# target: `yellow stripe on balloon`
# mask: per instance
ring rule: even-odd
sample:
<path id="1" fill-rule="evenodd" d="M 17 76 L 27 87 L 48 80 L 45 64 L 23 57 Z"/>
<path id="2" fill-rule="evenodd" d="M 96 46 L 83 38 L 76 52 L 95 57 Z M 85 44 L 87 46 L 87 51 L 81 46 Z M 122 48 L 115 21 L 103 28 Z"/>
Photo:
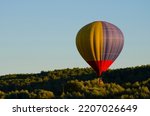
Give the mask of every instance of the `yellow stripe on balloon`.
<path id="1" fill-rule="evenodd" d="M 102 60 L 103 48 L 103 32 L 102 23 L 100 22 L 101 23 L 95 22 L 94 27 L 93 25 L 94 31 L 95 29 L 94 36 L 93 35 L 94 39 L 93 42 L 94 40 L 93 48 L 95 45 L 95 52 L 94 52 L 96 57 L 97 58 L 93 60 Z"/>
<path id="2" fill-rule="evenodd" d="M 78 50 L 83 58 L 87 61 L 93 61 L 102 60 L 103 48 L 103 30 L 102 23 L 97 21 L 85 26 L 82 28 L 80 30 L 77 35 L 76 40 L 76 42 Z"/>

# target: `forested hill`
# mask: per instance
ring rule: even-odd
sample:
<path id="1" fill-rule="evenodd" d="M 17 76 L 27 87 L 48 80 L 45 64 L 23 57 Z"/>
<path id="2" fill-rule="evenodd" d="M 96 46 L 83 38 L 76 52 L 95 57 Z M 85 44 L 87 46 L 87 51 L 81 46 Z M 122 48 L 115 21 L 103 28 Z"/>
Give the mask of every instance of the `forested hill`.
<path id="1" fill-rule="evenodd" d="M 59 99 L 64 98 L 89 98 L 87 99 L 94 98 L 109 98 L 107 99 L 114 98 L 150 98 L 150 65 L 145 65 L 141 66 L 133 67 L 121 69 L 109 70 L 102 75 L 103 81 L 104 83 L 99 84 L 98 82 L 98 78 L 95 73 L 91 68 L 80 68 L 66 69 L 50 71 L 44 72 L 46 71 L 41 71 L 41 73 L 35 74 L 12 74 L 8 75 L 0 76 L 0 98 L 14 98 L 24 99 L 33 98 L 37 99 L 40 98 L 55 98 Z"/>

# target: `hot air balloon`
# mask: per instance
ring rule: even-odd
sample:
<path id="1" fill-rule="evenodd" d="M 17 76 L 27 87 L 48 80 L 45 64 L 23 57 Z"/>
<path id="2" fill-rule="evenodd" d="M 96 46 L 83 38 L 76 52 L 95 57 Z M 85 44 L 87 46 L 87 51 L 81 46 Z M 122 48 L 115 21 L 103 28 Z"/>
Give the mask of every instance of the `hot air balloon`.
<path id="1" fill-rule="evenodd" d="M 120 29 L 116 26 L 110 23 L 103 21 L 95 21 L 82 27 L 77 34 L 76 39 L 76 45 L 79 52 L 83 58 L 96 72 L 99 77 L 100 77 L 102 73 L 106 71 L 115 60 L 118 56 L 122 50 L 124 43 L 124 39 L 123 34 Z"/>

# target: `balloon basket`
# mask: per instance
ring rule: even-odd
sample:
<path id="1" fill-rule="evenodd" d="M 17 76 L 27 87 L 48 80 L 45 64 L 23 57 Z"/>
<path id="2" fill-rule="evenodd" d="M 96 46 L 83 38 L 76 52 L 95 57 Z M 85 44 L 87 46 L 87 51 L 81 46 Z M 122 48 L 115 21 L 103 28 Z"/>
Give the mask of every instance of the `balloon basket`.
<path id="1" fill-rule="evenodd" d="M 104 83 L 102 79 L 100 78 L 98 78 L 98 85 L 100 86 L 104 85 Z"/>

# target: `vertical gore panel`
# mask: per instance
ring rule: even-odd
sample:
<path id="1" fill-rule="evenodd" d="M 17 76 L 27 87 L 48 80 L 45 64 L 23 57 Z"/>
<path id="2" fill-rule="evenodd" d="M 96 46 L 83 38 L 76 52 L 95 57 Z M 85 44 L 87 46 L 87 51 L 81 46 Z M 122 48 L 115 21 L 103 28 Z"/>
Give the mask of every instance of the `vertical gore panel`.
<path id="1" fill-rule="evenodd" d="M 86 61 L 95 60 L 100 60 L 102 59 L 103 49 L 103 32 L 102 23 L 100 22 L 95 22 L 93 23 L 92 23 L 83 27 L 84 28 L 81 28 L 77 35 L 76 40 L 76 45 L 78 46 L 77 48 L 81 55 Z"/>
<path id="2" fill-rule="evenodd" d="M 118 28 L 114 25 L 106 22 L 102 22 L 103 27 L 104 39 L 104 47 L 103 60 L 113 60 L 113 61 L 117 58 L 123 47 L 124 39 L 123 40 L 123 35 L 119 28 Z"/>
<path id="3" fill-rule="evenodd" d="M 93 26 L 93 30 L 95 31 L 91 31 L 94 33 L 90 34 L 93 36 L 90 38 L 93 42 L 92 41 L 93 44 L 94 51 L 93 54 L 95 55 L 96 59 L 94 60 L 102 60 L 103 48 L 103 32 L 102 23 L 100 22 L 96 22 Z"/>

